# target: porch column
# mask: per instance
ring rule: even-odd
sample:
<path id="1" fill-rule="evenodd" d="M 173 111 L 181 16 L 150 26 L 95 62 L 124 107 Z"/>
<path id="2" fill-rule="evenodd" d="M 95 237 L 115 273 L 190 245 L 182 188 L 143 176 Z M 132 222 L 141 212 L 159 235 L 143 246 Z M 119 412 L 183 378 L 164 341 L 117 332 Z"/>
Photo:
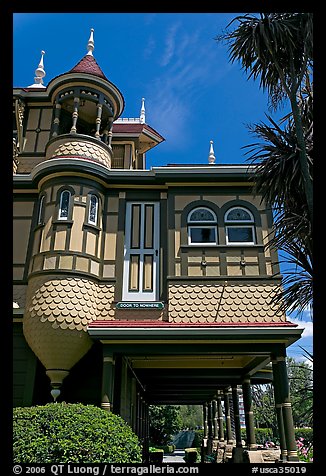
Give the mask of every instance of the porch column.
<path id="1" fill-rule="evenodd" d="M 236 447 L 242 447 L 241 428 L 240 418 L 239 409 L 239 405 L 238 392 L 237 385 L 232 385 L 232 391 L 233 403 L 234 415 L 235 431 L 236 443 Z"/>
<path id="2" fill-rule="evenodd" d="M 208 433 L 207 450 L 208 454 L 211 454 L 213 449 L 213 427 L 212 408 L 212 404 L 210 401 L 207 405 L 208 415 Z"/>
<path id="3" fill-rule="evenodd" d="M 109 352 L 104 344 L 103 349 L 103 359 L 102 382 L 102 391 L 101 404 L 101 408 L 109 412 L 113 410 L 113 403 L 114 381 L 114 364 L 113 353 Z"/>
<path id="4" fill-rule="evenodd" d="M 208 435 L 208 407 L 206 402 L 203 406 L 203 419 L 204 425 L 203 434 L 203 438 L 206 439 Z"/>
<path id="5" fill-rule="evenodd" d="M 243 399 L 245 415 L 246 430 L 247 440 L 247 445 L 249 450 L 257 448 L 256 444 L 254 424 L 253 408 L 251 391 L 250 378 L 243 380 L 242 386 L 243 390 Z"/>
<path id="6" fill-rule="evenodd" d="M 212 402 L 212 407 L 213 425 L 213 439 L 214 441 L 218 441 L 218 425 L 217 406 L 217 402 L 218 401 L 214 400 Z"/>
<path id="7" fill-rule="evenodd" d="M 226 430 L 227 441 L 228 445 L 233 443 L 232 434 L 231 417 L 230 412 L 229 395 L 229 391 L 228 389 L 224 389 L 224 404 L 225 410 Z"/>
<path id="8" fill-rule="evenodd" d="M 279 370 L 277 358 L 272 360 L 273 376 L 273 385 L 274 393 L 275 409 L 277 420 L 280 444 L 281 455 L 281 459 L 283 462 L 287 461 L 287 452 L 286 443 L 283 420 L 282 409 L 281 397 L 279 389 L 280 383 Z"/>
<path id="9" fill-rule="evenodd" d="M 288 376 L 285 356 L 277 356 L 273 364 L 274 387 L 276 387 L 276 392 L 278 404 L 281 412 L 283 423 L 285 442 L 287 453 L 286 457 L 288 461 L 299 461 L 296 444 L 292 411 L 288 380 Z M 282 424 L 281 426 L 281 432 L 282 430 Z"/>
<path id="10" fill-rule="evenodd" d="M 219 427 L 218 425 L 219 440 L 220 442 L 224 442 L 224 431 L 223 418 L 223 414 L 221 402 L 221 397 L 222 396 L 218 395 L 216 400 L 217 404 L 218 417 Z"/>

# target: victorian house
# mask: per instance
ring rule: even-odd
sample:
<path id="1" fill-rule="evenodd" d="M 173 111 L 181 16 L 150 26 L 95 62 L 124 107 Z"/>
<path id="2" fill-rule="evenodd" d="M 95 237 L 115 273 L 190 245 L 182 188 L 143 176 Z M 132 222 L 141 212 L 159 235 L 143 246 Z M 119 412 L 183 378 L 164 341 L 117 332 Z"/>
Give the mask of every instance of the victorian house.
<path id="1" fill-rule="evenodd" d="M 14 254 L 13 258 L 14 406 L 44 404 L 53 400 L 94 404 L 121 415 L 146 444 L 148 433 L 148 406 L 152 404 L 202 404 L 205 417 L 205 445 L 231 444 L 241 449 L 238 391 L 242 391 L 247 436 L 246 443 L 248 451 L 256 449 L 250 385 L 273 382 L 282 461 L 297 460 L 285 357 L 287 347 L 300 338 L 301 332 L 273 304 L 272 298 L 281 281 L 276 254 L 264 247 L 272 226 L 272 213 L 253 192 L 252 166 L 242 164 L 224 165 L 216 162 L 212 141 L 208 148 L 207 164 L 170 165 L 146 168 L 146 154 L 165 140 L 146 120 L 144 98 L 140 102 L 140 118 L 122 118 L 125 97 L 106 76 L 93 56 L 94 39 L 91 31 L 86 54 L 75 66 L 44 84 L 43 51 L 33 85 L 13 89 L 13 168 Z"/>

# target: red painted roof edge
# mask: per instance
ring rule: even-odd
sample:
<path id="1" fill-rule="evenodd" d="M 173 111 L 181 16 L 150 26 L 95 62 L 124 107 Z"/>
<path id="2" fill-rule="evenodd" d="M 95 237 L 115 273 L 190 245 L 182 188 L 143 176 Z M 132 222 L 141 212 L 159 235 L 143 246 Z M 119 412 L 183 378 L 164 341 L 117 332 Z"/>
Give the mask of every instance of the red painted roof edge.
<path id="1" fill-rule="evenodd" d="M 89 328 L 100 327 L 104 328 L 107 327 L 122 327 L 120 328 L 129 327 L 167 327 L 182 328 L 189 327 L 187 328 L 196 327 L 265 327 L 296 327 L 299 325 L 293 323 L 289 321 L 284 322 L 239 322 L 235 323 L 233 322 L 227 323 L 223 322 L 203 323 L 175 323 L 164 321 L 153 321 L 149 320 L 135 321 L 102 320 L 101 320 L 91 322 L 88 326 Z"/>

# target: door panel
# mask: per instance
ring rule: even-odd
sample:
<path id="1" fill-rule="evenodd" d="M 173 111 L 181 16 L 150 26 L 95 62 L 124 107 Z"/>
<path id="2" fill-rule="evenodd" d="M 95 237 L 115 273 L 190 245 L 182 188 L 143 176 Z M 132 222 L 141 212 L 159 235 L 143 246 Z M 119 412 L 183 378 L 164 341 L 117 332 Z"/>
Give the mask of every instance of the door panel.
<path id="1" fill-rule="evenodd" d="M 159 202 L 128 202 L 126 208 L 125 236 L 124 253 L 124 262 L 123 285 L 122 300 L 127 301 L 156 301 L 158 296 L 159 256 Z"/>

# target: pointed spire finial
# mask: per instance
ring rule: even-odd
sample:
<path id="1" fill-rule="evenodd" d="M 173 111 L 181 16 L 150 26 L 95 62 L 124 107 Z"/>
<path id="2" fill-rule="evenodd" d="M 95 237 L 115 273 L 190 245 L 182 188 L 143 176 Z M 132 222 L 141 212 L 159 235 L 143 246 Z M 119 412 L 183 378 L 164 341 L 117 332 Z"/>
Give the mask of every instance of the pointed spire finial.
<path id="1" fill-rule="evenodd" d="M 30 87 L 37 88 L 45 88 L 45 86 L 43 84 L 43 79 L 46 74 L 44 68 L 43 55 L 44 57 L 45 51 L 42 50 L 41 53 L 41 58 L 38 66 L 36 70 L 35 71 L 34 84 L 27 87 L 32 88 Z"/>
<path id="2" fill-rule="evenodd" d="M 91 31 L 87 46 L 87 51 L 88 49 L 87 55 L 89 55 L 93 56 L 94 44 L 94 38 L 93 36 L 94 30 L 92 27 L 90 31 Z"/>
<path id="3" fill-rule="evenodd" d="M 145 123 L 145 108 L 144 101 L 145 103 L 145 98 L 142 98 L 142 104 L 140 114 L 140 123 Z"/>
<path id="4" fill-rule="evenodd" d="M 216 158 L 214 154 L 213 143 L 212 139 L 210 142 L 209 158 L 208 156 L 209 165 L 210 163 L 212 166 L 215 162 Z"/>

